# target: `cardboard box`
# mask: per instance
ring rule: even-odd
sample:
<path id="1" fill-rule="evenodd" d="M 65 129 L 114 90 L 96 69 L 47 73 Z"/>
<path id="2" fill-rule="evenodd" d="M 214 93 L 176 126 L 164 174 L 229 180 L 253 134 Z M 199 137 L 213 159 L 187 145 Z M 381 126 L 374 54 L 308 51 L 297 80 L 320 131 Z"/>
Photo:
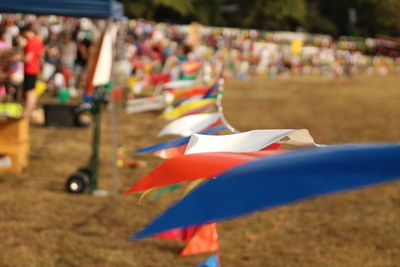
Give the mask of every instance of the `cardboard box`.
<path id="1" fill-rule="evenodd" d="M 27 140 L 26 142 L 14 143 L 4 143 L 0 142 L 0 157 L 5 158 L 10 162 L 0 167 L 0 173 L 18 173 L 22 172 L 23 168 L 27 167 L 29 162 L 30 143 Z"/>
<path id="2" fill-rule="evenodd" d="M 8 119 L 4 120 L 0 120 L 0 143 L 18 143 L 25 142 L 29 140 L 29 120 L 25 119 Z"/>

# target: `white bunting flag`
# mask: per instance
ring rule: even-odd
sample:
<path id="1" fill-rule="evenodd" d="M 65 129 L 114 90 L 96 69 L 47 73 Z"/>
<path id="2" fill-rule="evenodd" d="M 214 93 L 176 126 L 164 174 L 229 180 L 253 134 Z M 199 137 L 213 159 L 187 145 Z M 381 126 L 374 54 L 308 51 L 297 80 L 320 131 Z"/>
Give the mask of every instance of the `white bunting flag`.
<path id="1" fill-rule="evenodd" d="M 185 136 L 189 136 L 194 133 L 204 130 L 213 124 L 217 122 L 220 118 L 220 113 L 211 113 L 209 114 L 198 114 L 185 116 L 173 121 L 166 126 L 159 132 L 158 137 L 170 134 Z"/>
<path id="2" fill-rule="evenodd" d="M 315 145 L 313 139 L 307 130 L 278 129 L 280 130 L 255 130 L 236 134 L 226 135 L 209 135 L 193 134 L 188 144 L 185 154 L 189 154 L 209 152 L 251 152 L 258 151 L 286 137 L 292 140 L 292 144 Z"/>

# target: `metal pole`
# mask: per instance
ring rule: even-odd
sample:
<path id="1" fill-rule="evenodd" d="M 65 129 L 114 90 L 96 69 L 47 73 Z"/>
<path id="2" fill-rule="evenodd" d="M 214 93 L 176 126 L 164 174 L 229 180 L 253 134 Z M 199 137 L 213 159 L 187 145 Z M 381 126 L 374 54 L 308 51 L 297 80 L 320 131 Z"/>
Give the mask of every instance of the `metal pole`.
<path id="1" fill-rule="evenodd" d="M 92 175 L 90 190 L 92 194 L 97 188 L 98 179 L 99 173 L 99 151 L 100 143 L 101 121 L 101 106 L 103 102 L 102 95 L 97 87 L 93 95 L 93 105 L 91 111 L 93 118 L 93 125 L 92 132 L 93 130 L 92 136 L 93 134 L 92 141 L 92 153 L 90 165 L 91 165 Z"/>
<path id="2" fill-rule="evenodd" d="M 112 83 L 114 74 L 113 72 L 115 69 L 113 64 L 112 66 L 110 84 L 111 88 L 110 89 L 111 97 L 110 104 L 111 102 L 110 109 L 110 120 L 111 128 L 112 150 L 112 161 L 113 159 L 112 168 L 112 179 L 114 195 L 117 198 L 119 194 L 119 184 L 118 173 L 117 158 L 118 160 L 117 152 L 119 144 L 118 139 L 118 125 L 117 120 L 118 102 L 115 101 L 113 92 L 114 88 Z M 120 42 L 124 40 L 118 38 L 118 31 L 121 29 L 117 29 L 116 36 L 116 42 Z M 108 26 L 113 27 L 112 23 L 112 19 L 108 19 Z M 117 51 L 113 56 L 115 60 L 116 54 L 124 52 L 122 51 Z M 122 47 L 117 45 L 116 45 L 113 47 Z"/>
<path id="3" fill-rule="evenodd" d="M 117 160 L 118 137 L 118 133 L 117 114 L 117 104 L 114 100 L 113 94 L 111 97 L 110 114 L 111 129 L 112 149 L 113 158 L 112 171 L 112 179 L 114 192 L 114 196 L 117 197 L 119 193 L 118 171 Z"/>

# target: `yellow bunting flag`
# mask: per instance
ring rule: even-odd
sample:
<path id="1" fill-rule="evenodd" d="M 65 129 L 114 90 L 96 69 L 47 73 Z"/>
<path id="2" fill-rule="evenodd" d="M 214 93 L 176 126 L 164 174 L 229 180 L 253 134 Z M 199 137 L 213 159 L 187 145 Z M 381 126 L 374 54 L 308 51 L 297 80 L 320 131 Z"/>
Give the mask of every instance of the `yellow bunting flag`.
<path id="1" fill-rule="evenodd" d="M 175 119 L 187 113 L 192 110 L 199 108 L 203 106 L 211 104 L 216 102 L 216 99 L 212 98 L 214 99 L 208 99 L 194 100 L 175 108 L 161 115 L 162 118 L 169 119 Z"/>

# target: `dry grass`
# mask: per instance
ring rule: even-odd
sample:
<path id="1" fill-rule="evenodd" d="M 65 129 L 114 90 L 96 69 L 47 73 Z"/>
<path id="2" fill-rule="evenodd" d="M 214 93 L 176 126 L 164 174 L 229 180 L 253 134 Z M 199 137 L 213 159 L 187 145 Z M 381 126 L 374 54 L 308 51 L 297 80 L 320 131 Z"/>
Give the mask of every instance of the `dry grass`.
<path id="1" fill-rule="evenodd" d="M 70 195 L 64 192 L 64 184 L 67 176 L 85 163 L 89 157 L 91 136 L 90 129 L 65 129 L 33 127 L 31 131 L 32 144 L 31 165 L 22 175 L 0 175 L 0 266 L 138 266 L 142 267 L 175 266 L 194 266 L 208 256 L 202 255 L 180 258 L 176 255 L 184 245 L 173 241 L 146 239 L 128 243 L 127 238 L 181 196 L 181 191 L 165 195 L 154 201 L 146 201 L 141 205 L 137 205 L 138 195 L 102 198 L 85 195 Z M 266 211 L 218 224 L 221 249 L 222 266 L 398 266 L 400 261 L 400 182 L 384 185 L 308 200 L 285 208 Z M 383 142 L 400 140 L 400 77 L 355 77 L 351 84 L 344 86 L 344 81 L 320 78 L 269 79 L 253 81 L 231 81 L 227 83 L 224 101 L 225 114 L 229 121 L 241 131 L 266 128 L 308 128 L 318 143 Z M 120 139 L 126 150 L 126 158 L 133 158 L 132 150 L 158 142 L 156 134 L 166 122 L 156 119 L 157 113 L 126 115 L 121 111 L 119 116 L 120 126 Z M 111 168 L 110 124 L 106 113 L 103 124 L 100 188 L 112 190 Z M 135 155 L 135 158 L 149 161 L 149 167 L 141 169 L 120 169 L 120 183 L 122 189 L 126 189 L 160 162 L 151 155 Z M 273 228 L 278 218 L 284 218 L 280 227 Z"/>

